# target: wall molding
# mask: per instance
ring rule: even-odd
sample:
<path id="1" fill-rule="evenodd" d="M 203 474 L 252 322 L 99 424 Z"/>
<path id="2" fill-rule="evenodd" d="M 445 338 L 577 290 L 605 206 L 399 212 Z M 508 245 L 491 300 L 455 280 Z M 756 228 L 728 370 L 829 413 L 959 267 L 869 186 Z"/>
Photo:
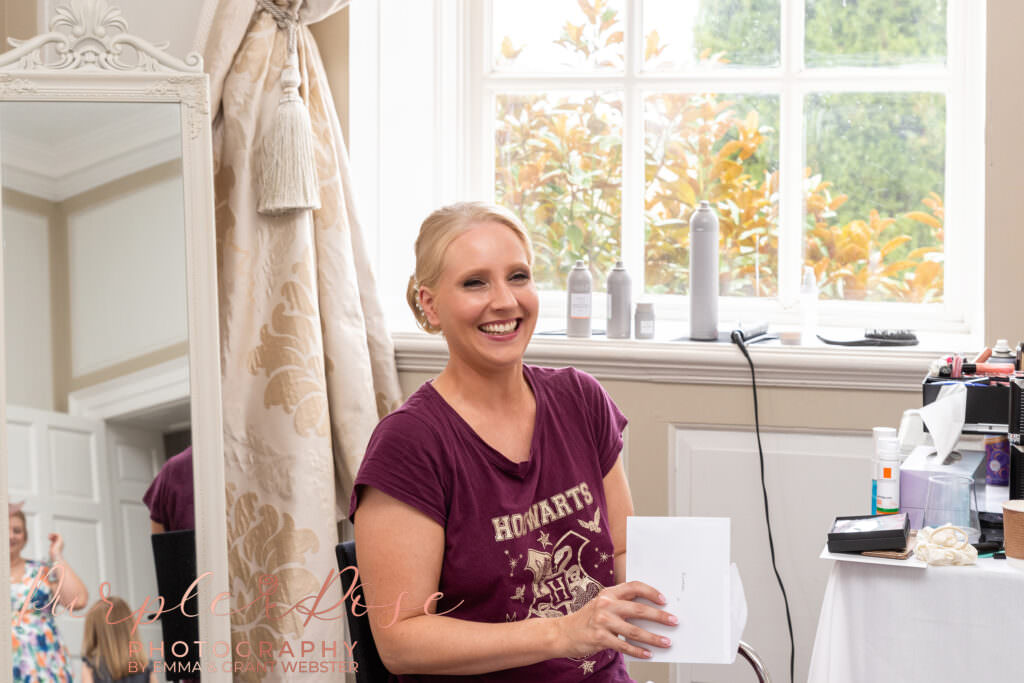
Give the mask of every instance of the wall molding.
<path id="1" fill-rule="evenodd" d="M 746 386 L 750 383 L 749 369 L 743 356 L 733 345 L 724 343 L 620 341 L 597 339 L 572 340 L 535 338 L 526 351 L 525 360 L 532 364 L 559 366 L 572 365 L 593 375 L 599 379 L 664 383 Z M 938 354 L 933 350 L 865 348 L 754 346 L 748 348 L 755 365 L 758 386 L 822 389 L 917 392 L 931 362 Z M 440 373 L 447 361 L 447 346 L 442 338 L 421 333 L 393 333 L 398 371 Z"/>

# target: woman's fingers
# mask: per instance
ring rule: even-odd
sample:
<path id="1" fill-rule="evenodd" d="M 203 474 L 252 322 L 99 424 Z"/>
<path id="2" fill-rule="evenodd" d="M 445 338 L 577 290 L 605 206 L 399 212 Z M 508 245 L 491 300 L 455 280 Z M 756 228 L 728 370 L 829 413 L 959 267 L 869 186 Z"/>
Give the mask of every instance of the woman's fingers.
<path id="1" fill-rule="evenodd" d="M 641 582 L 630 582 L 605 589 L 581 610 L 567 618 L 569 645 L 572 652 L 569 656 L 586 656 L 600 649 L 612 649 L 640 658 L 650 657 L 650 653 L 645 647 L 668 647 L 671 643 L 667 638 L 651 633 L 633 621 L 649 621 L 673 626 L 679 623 L 676 617 L 652 605 L 636 601 L 640 597 L 655 603 L 664 604 L 665 599 L 657 590 Z M 633 642 L 626 642 L 621 636 Z"/>

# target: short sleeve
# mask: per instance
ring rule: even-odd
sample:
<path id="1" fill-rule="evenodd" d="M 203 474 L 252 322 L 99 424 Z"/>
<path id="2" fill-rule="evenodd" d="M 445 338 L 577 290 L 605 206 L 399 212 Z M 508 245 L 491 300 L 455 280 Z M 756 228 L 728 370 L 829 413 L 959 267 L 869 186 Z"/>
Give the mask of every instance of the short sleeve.
<path id="1" fill-rule="evenodd" d="M 403 410 L 386 416 L 378 425 L 371 438 L 354 484 L 350 503 L 349 518 L 354 521 L 362 486 L 371 486 L 420 511 L 444 527 L 448 516 L 448 478 L 444 474 L 444 454 L 439 436 L 418 417 Z"/>
<path id="2" fill-rule="evenodd" d="M 143 502 L 149 510 L 151 520 L 161 524 L 167 527 L 168 516 L 164 508 L 164 503 L 167 497 L 166 492 L 166 474 L 164 469 L 161 469 L 146 491 L 143 497 Z"/>
<path id="3" fill-rule="evenodd" d="M 592 435 L 598 455 L 602 476 L 607 475 L 615 464 L 623 448 L 622 433 L 629 421 L 614 402 L 600 383 L 592 376 L 579 370 L 575 370 L 586 405 Z"/>

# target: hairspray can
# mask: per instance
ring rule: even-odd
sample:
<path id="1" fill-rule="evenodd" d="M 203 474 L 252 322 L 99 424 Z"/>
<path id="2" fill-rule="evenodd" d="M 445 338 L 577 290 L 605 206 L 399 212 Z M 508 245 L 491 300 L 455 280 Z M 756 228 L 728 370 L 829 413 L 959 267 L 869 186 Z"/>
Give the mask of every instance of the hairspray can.
<path id="1" fill-rule="evenodd" d="M 708 201 L 701 201 L 699 207 L 692 214 L 690 220 L 690 289 L 689 293 L 690 315 L 690 340 L 718 341 L 718 329 L 719 227 L 717 218 Z"/>
<path id="2" fill-rule="evenodd" d="M 568 278 L 568 293 L 567 330 L 567 337 L 591 337 L 592 293 L 592 278 L 583 260 L 577 260 Z"/>
<path id="3" fill-rule="evenodd" d="M 607 337 L 613 339 L 629 339 L 631 331 L 631 315 L 632 311 L 631 298 L 631 280 L 620 259 L 616 263 L 607 280 Z"/>

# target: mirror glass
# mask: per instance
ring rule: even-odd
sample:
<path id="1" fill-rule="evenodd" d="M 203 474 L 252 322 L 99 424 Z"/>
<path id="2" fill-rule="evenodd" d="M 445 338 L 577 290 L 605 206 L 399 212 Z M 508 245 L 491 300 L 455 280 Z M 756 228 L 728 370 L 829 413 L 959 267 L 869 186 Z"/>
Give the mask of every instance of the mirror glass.
<path id="1" fill-rule="evenodd" d="M 29 540 L 19 554 L 29 560 L 48 560 L 49 533 L 59 532 L 65 540 L 64 556 L 89 589 L 89 603 L 95 602 L 101 582 L 135 608 L 157 593 L 151 545 L 149 512 L 142 498 L 165 459 L 190 446 L 185 233 L 182 172 L 180 106 L 176 103 L 0 102 L 0 152 L 3 192 L 2 200 L 9 499 L 23 502 Z M 78 678 L 83 619 L 63 616 L 56 620 Z M 160 642 L 159 623 L 141 627 L 142 642 Z"/>

